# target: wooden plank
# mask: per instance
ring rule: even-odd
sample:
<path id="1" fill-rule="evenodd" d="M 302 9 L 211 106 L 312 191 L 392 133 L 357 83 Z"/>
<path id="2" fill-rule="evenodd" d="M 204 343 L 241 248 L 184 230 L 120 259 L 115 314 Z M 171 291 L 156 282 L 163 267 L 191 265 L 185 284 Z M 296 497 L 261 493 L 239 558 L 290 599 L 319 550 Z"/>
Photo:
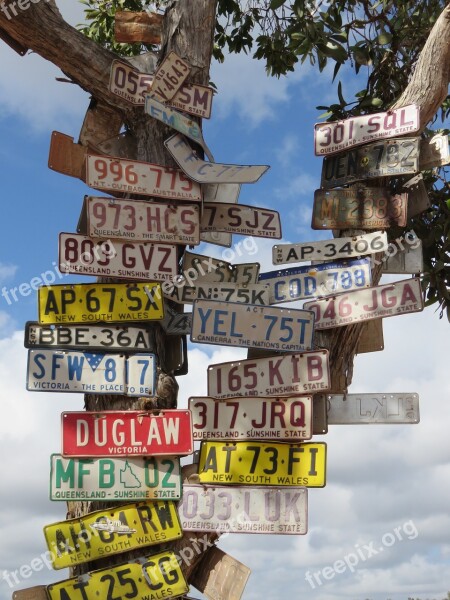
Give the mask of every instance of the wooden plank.
<path id="1" fill-rule="evenodd" d="M 88 149 L 82 145 L 74 143 L 74 138 L 56 131 L 52 132 L 48 165 L 49 168 L 60 173 L 83 180 L 85 180 L 85 157 Z"/>
<path id="2" fill-rule="evenodd" d="M 45 586 L 34 586 L 36 587 L 27 588 L 22 590 L 18 590 L 13 593 L 12 600 L 49 600 L 47 595 Z"/>
<path id="3" fill-rule="evenodd" d="M 116 12 L 115 17 L 115 30 L 114 34 L 116 42 L 123 43 L 133 43 L 156 44 L 160 44 L 161 40 L 161 33 L 163 16 L 155 13 L 141 12 L 125 11 L 123 12 Z"/>

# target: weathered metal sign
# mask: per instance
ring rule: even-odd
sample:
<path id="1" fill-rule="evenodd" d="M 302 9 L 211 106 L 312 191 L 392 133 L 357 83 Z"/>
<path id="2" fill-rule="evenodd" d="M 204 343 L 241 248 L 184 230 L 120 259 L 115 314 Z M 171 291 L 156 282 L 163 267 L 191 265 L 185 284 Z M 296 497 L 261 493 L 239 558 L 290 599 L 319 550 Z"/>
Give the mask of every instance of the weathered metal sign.
<path id="1" fill-rule="evenodd" d="M 423 180 L 421 179 L 415 182 L 412 186 L 407 188 L 408 195 L 407 218 L 408 220 L 417 215 L 420 214 L 426 210 L 431 206 L 431 202 Z M 408 184 L 404 184 L 405 189 Z"/>
<path id="2" fill-rule="evenodd" d="M 165 317 L 160 323 L 161 327 L 163 328 L 167 335 L 190 335 L 192 326 L 192 313 L 178 313 L 174 311 L 167 305 L 165 307 Z"/>
<path id="3" fill-rule="evenodd" d="M 182 286 L 178 282 L 172 286 L 172 290 L 164 292 L 165 297 L 175 302 L 183 304 L 189 304 L 199 299 L 216 300 L 226 302 L 233 302 L 246 304 L 269 305 L 270 301 L 269 290 L 268 286 L 260 284 L 249 284 L 249 285 L 229 283 L 208 283 L 206 282 L 198 283 L 194 286 L 185 285 L 187 282 L 182 280 Z"/>
<path id="4" fill-rule="evenodd" d="M 314 312 L 316 329 L 325 329 L 342 326 L 361 321 L 422 311 L 424 307 L 421 290 L 420 279 L 415 278 L 378 286 L 362 290 L 339 294 L 331 298 L 320 299 L 312 302 L 305 303 L 304 307 Z"/>
<path id="5" fill-rule="evenodd" d="M 208 395 L 217 398 L 227 398 L 241 396 L 286 396 L 313 393 L 330 389 L 329 357 L 327 350 L 321 350 L 295 354 L 251 359 L 240 361 L 217 364 L 208 366 Z"/>
<path id="6" fill-rule="evenodd" d="M 274 265 L 308 261 L 311 260 L 335 260 L 343 258 L 350 258 L 384 251 L 388 246 L 388 241 L 386 232 L 378 231 L 357 236 L 305 243 L 291 244 L 281 244 L 273 246 L 272 255 L 272 262 Z"/>
<path id="7" fill-rule="evenodd" d="M 29 350 L 28 357 L 27 380 L 27 391 L 46 391 L 90 393 L 113 395 L 117 394 L 136 397 L 153 395 L 155 391 L 156 363 L 155 354 L 142 354 L 132 355 L 96 353 L 42 349 L 40 350 Z"/>
<path id="8" fill-rule="evenodd" d="M 49 600 L 47 595 L 45 586 L 35 586 L 33 587 L 15 591 L 12 596 L 13 600 Z"/>
<path id="9" fill-rule="evenodd" d="M 100 457 L 140 455 L 145 456 L 170 456 L 187 455 L 193 453 L 192 421 L 190 412 L 186 410 L 174 410 L 160 410 L 154 413 L 142 411 L 66 412 L 61 414 L 62 432 L 62 455 L 66 457 Z"/>
<path id="10" fill-rule="evenodd" d="M 413 133 L 420 129 L 419 108 L 415 105 L 408 106 L 381 113 L 357 116 L 341 121 L 322 123 L 317 123 L 314 128 L 315 152 L 317 156 L 333 154 L 354 146 L 358 146 L 376 140 L 390 138 Z"/>
<path id="11" fill-rule="evenodd" d="M 406 225 L 406 215 L 408 194 L 404 193 L 393 195 L 387 190 L 382 188 L 361 188 L 357 189 L 340 189 L 331 191 L 315 190 L 312 223 L 312 229 L 345 229 L 350 228 L 373 229 L 385 229 L 395 225 L 402 227 Z"/>
<path id="12" fill-rule="evenodd" d="M 241 188 L 241 184 L 202 184 L 202 188 L 204 196 L 204 202 L 222 202 L 232 204 L 237 204 Z M 232 243 L 232 235 L 228 233 L 210 231 L 212 232 L 201 232 L 201 240 L 221 246 L 230 247 Z"/>
<path id="13" fill-rule="evenodd" d="M 130 132 L 126 131 L 121 133 L 118 135 L 111 138 L 107 139 L 96 145 L 96 150 L 103 154 L 114 157 L 127 159 L 136 160 L 138 152 L 137 147 L 137 140 L 132 136 Z"/>
<path id="14" fill-rule="evenodd" d="M 238 487 L 189 485 L 183 484 L 183 498 L 179 505 L 179 514 L 183 531 L 210 531 L 238 533 L 273 534 L 306 534 L 308 529 L 307 516 L 307 489 L 302 487 L 297 490 L 292 490 L 283 488 L 255 487 Z"/>
<path id="15" fill-rule="evenodd" d="M 151 96 L 147 94 L 145 104 L 145 112 L 150 116 L 170 127 L 187 137 L 202 147 L 209 161 L 213 162 L 214 158 L 205 141 L 200 127 L 196 122 L 177 111 L 166 106 Z"/>
<path id="16" fill-rule="evenodd" d="M 322 435 L 327 433 L 328 431 L 327 413 L 326 406 L 326 398 L 324 394 L 316 394 L 313 398 L 313 435 Z"/>
<path id="17" fill-rule="evenodd" d="M 256 237 L 266 237 L 278 239 L 282 238 L 280 217 L 277 211 L 238 204 L 239 205 L 220 203 L 204 203 L 202 216 L 200 225 L 201 231 L 222 231 L 244 235 L 250 235 Z"/>
<path id="18" fill-rule="evenodd" d="M 145 282 L 143 283 L 111 284 L 83 284 L 42 286 L 38 290 L 39 320 L 40 324 L 52 324 L 67 323 L 72 324 L 105 321 L 135 321 L 158 320 L 163 318 L 163 301 L 160 283 Z"/>
<path id="19" fill-rule="evenodd" d="M 267 272 L 259 275 L 259 283 L 269 284 L 269 300 L 271 304 L 294 301 L 313 297 L 330 295 L 336 292 L 367 287 L 371 284 L 371 278 L 370 259 L 366 258 L 335 262 L 329 262 L 312 266 L 305 266 Z"/>
<path id="20" fill-rule="evenodd" d="M 170 541 L 182 537 L 182 531 L 175 502 L 158 500 L 124 505 L 117 508 L 111 508 L 86 514 L 82 517 L 55 523 L 44 527 L 44 534 L 48 548 L 52 555 L 53 568 L 58 569 L 69 567 L 103 557 L 142 547 Z"/>
<path id="21" fill-rule="evenodd" d="M 161 41 L 161 34 L 163 19 L 163 15 L 151 12 L 141 11 L 142 12 L 128 11 L 115 11 L 114 38 L 117 43 L 130 43 L 159 44 Z"/>
<path id="22" fill-rule="evenodd" d="M 274 443 L 257 442 L 243 442 L 226 443 L 220 442 L 202 442 L 199 461 L 199 479 L 201 483 L 225 483 L 229 485 L 255 485 L 324 487 L 326 476 L 326 443 L 319 443 L 305 442 L 300 444 Z"/>
<path id="23" fill-rule="evenodd" d="M 383 322 L 382 319 L 374 319 L 366 322 L 362 325 L 362 330 L 357 347 L 357 354 L 381 351 L 384 349 Z"/>
<path id="24" fill-rule="evenodd" d="M 421 171 L 428 169 L 445 165 L 450 162 L 450 157 L 448 135 L 438 134 L 430 138 L 422 139 L 421 138 L 419 166 Z"/>
<path id="25" fill-rule="evenodd" d="M 243 397 L 225 400 L 220 400 L 208 397 L 190 397 L 188 406 L 192 414 L 194 440 L 213 440 L 228 441 L 235 440 L 240 441 L 249 439 L 287 441 L 304 441 L 312 438 L 312 396 L 291 396 L 287 398 L 274 397 L 266 398 Z"/>
<path id="26" fill-rule="evenodd" d="M 419 169 L 419 148 L 420 138 L 401 138 L 389 140 L 381 140 L 361 147 L 349 149 L 345 152 L 324 158 L 321 177 L 321 188 L 328 189 L 354 182 L 372 178 L 402 175 L 416 173 Z"/>
<path id="27" fill-rule="evenodd" d="M 70 273 L 97 276 L 117 277 L 123 279 L 163 281 L 170 280 L 178 273 L 177 247 L 172 245 L 118 240 L 106 240 L 94 239 L 80 234 L 60 233 L 59 238 L 59 270 L 63 273 Z"/>
<path id="28" fill-rule="evenodd" d="M 199 158 L 189 144 L 184 136 L 178 133 L 164 141 L 164 144 L 180 168 L 192 179 L 200 183 L 211 183 L 215 184 L 228 183 L 253 183 L 259 180 L 260 178 L 270 167 L 263 165 L 235 165 L 207 162 Z"/>
<path id="29" fill-rule="evenodd" d="M 260 263 L 244 263 L 234 265 L 224 260 L 193 253 L 185 251 L 183 258 L 183 266 L 182 271 L 187 281 L 191 280 L 197 284 L 201 282 L 222 283 L 238 283 L 247 285 L 257 283 L 260 269 Z"/>
<path id="30" fill-rule="evenodd" d="M 119 134 L 123 123 L 123 115 L 114 110 L 110 107 L 95 100 L 92 100 L 87 110 L 80 132 L 79 139 L 79 143 L 85 146 L 95 147 L 100 143 Z"/>
<path id="31" fill-rule="evenodd" d="M 85 159 L 88 149 L 80 144 L 74 143 L 74 138 L 56 131 L 52 132 L 49 155 L 48 166 L 50 169 L 62 174 L 84 180 L 85 166 Z"/>
<path id="32" fill-rule="evenodd" d="M 201 188 L 198 183 L 190 180 L 179 169 L 138 161 L 134 161 L 113 157 L 104 157 L 88 154 L 86 158 L 87 174 L 86 184 L 96 189 L 138 195 L 153 196 L 190 202 L 202 200 Z"/>
<path id="33" fill-rule="evenodd" d="M 50 490 L 50 500 L 57 501 L 82 500 L 100 500 L 108 502 L 140 501 L 147 500 L 163 499 L 178 500 L 181 496 L 181 476 L 179 459 L 174 457 L 142 457 L 124 458 L 120 457 L 91 459 L 66 458 L 54 453 L 51 457 Z"/>
<path id="34" fill-rule="evenodd" d="M 314 319 L 314 314 L 304 310 L 292 310 L 275 307 L 201 300 L 196 300 L 193 306 L 193 315 L 191 339 L 194 342 L 232 346 L 272 348 L 286 351 L 297 352 L 311 349 L 313 341 Z"/>
<path id="35" fill-rule="evenodd" d="M 398 274 L 415 274 L 422 273 L 424 269 L 422 243 L 420 239 L 413 235 L 414 246 L 407 246 L 400 248 L 393 254 L 388 254 L 383 261 L 382 269 L 383 273 Z"/>
<path id="36" fill-rule="evenodd" d="M 414 393 L 396 393 L 392 394 L 374 393 L 362 393 L 364 394 L 326 395 L 328 420 L 328 425 L 343 424 L 416 424 L 420 422 L 419 409 L 419 395 Z"/>
<path id="37" fill-rule="evenodd" d="M 242 563 L 238 561 L 218 548 L 213 546 L 205 554 L 190 579 L 191 583 L 209 600 L 216 600 L 220 598 L 228 600 L 241 600 L 244 589 L 251 572 L 251 570 Z"/>
<path id="38" fill-rule="evenodd" d="M 46 587 L 48 600 L 56 600 L 82 598 L 86 600 L 97 598 L 108 598 L 112 593 L 118 594 L 117 598 L 131 598 L 139 600 L 163 600 L 184 595 L 189 589 L 178 562 L 178 556 L 169 550 L 161 553 L 136 559 L 132 562 L 90 572 L 84 576 L 76 577 L 52 584 Z"/>
<path id="39" fill-rule="evenodd" d="M 150 330 L 144 327 L 134 327 L 107 325 L 106 324 L 85 326 L 77 325 L 64 326 L 60 325 L 54 326 L 41 325 L 37 322 L 27 321 L 25 329 L 24 344 L 25 348 L 52 348 L 66 350 L 89 350 L 125 352 L 135 353 L 140 352 L 157 352 Z"/>
<path id="40" fill-rule="evenodd" d="M 114 94 L 119 96 L 132 104 L 144 106 L 145 102 L 145 95 L 152 92 L 153 75 L 137 71 L 133 67 L 118 60 L 112 62 L 110 81 L 110 91 Z M 211 117 L 211 111 L 213 92 L 212 88 L 196 84 L 183 84 L 172 100 L 168 102 L 168 105 L 188 113 L 205 118 Z"/>
<path id="41" fill-rule="evenodd" d="M 193 245 L 199 245 L 199 209 L 197 205 L 177 205 L 153 202 L 133 200 L 126 200 L 118 201 L 113 199 L 97 197 L 88 197 L 86 201 L 87 225 L 88 231 L 86 232 L 90 237 L 119 239 Z"/>
<path id="42" fill-rule="evenodd" d="M 175 95 L 189 75 L 191 70 L 190 65 L 174 52 L 172 51 L 167 54 L 162 62 L 159 66 L 154 76 L 154 81 L 152 85 L 152 93 L 155 93 L 162 97 L 164 101 L 171 100 Z"/>

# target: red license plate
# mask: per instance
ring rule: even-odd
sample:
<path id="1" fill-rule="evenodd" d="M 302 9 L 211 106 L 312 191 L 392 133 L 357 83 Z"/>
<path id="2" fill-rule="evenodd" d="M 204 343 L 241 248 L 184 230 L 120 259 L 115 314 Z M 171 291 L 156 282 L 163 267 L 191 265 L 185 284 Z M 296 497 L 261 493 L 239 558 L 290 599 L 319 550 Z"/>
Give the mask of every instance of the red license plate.
<path id="1" fill-rule="evenodd" d="M 163 455 L 187 455 L 193 452 L 192 420 L 190 411 L 184 410 L 160 410 L 154 414 L 150 412 L 128 411 L 84 412 L 65 412 L 61 414 L 62 426 L 62 455 L 66 457 L 96 457 L 144 455 L 154 456 Z"/>

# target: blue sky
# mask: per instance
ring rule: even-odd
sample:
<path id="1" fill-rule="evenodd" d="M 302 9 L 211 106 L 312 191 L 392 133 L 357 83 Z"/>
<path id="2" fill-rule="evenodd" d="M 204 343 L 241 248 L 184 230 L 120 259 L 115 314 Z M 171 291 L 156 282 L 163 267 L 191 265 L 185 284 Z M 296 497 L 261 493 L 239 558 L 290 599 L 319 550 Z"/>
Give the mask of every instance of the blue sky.
<path id="1" fill-rule="evenodd" d="M 328 435 L 316 438 L 328 444 L 327 487 L 309 491 L 309 533 L 305 536 L 268 536 L 230 535 L 218 545 L 253 569 L 244 596 L 248 600 L 304 597 L 314 600 L 350 599 L 355 600 L 405 600 L 410 596 L 441 600 L 450 587 L 450 483 L 450 448 L 447 442 L 450 414 L 446 355 L 448 326 L 431 308 L 421 313 L 384 320 L 385 351 L 357 357 L 352 392 L 416 392 L 420 394 L 421 424 L 414 426 L 330 426 Z M 54 81 L 60 72 L 36 56 L 20 57 L 2 43 L 0 47 L 0 148 L 4 217 L 0 253 L 0 288 L 9 291 L 49 270 L 55 273 L 59 231 L 75 232 L 84 194 L 90 191 L 83 183 L 48 170 L 47 163 L 51 132 L 56 129 L 77 139 L 89 98 L 74 86 Z M 313 192 L 320 184 L 321 160 L 313 154 L 313 127 L 318 115 L 315 106 L 326 104 L 334 98 L 329 78 L 306 69 L 280 80 L 266 78 L 262 64 L 243 56 L 229 57 L 223 65 L 214 64 L 211 77 L 219 88 L 210 122 L 204 122 L 204 138 L 219 163 L 268 164 L 272 168 L 257 184 L 243 186 L 239 202 L 274 208 L 281 213 L 284 241 L 297 242 L 330 237 L 330 232 L 314 233 L 310 228 Z M 1 479 L 0 494 L 0 572 L 17 570 L 45 552 L 42 526 L 65 518 L 65 504 L 48 501 L 49 454 L 59 451 L 59 416 L 62 411 L 82 409 L 82 395 L 25 392 L 26 352 L 22 343 L 24 322 L 38 317 L 35 293 L 13 300 L 9 292 L 10 302 L 0 295 L 0 400 L 4 417 L 0 422 Z M 189 374 L 180 380 L 179 407 L 187 406 L 187 397 L 206 395 L 206 366 L 246 356 L 243 350 L 199 345 L 190 347 Z M 310 585 L 306 579 L 307 572 L 316 573 L 370 544 L 383 551 L 360 560 L 356 567 Z M 235 235 L 231 252 L 235 262 L 260 261 L 263 271 L 271 271 L 271 241 L 258 238 L 247 253 Z M 63 579 L 67 573 L 42 569 L 11 588 L 0 578 L 0 600 L 7 600 L 13 590 Z M 71 23 L 79 22 L 82 10 L 75 0 L 66 1 L 60 6 Z M 222 248 L 203 245 L 194 251 L 221 257 Z M 389 547 L 387 542 L 396 528 L 402 535 Z M 362 88 L 349 78 L 348 86 Z M 70 275 L 57 281 L 75 281 Z"/>

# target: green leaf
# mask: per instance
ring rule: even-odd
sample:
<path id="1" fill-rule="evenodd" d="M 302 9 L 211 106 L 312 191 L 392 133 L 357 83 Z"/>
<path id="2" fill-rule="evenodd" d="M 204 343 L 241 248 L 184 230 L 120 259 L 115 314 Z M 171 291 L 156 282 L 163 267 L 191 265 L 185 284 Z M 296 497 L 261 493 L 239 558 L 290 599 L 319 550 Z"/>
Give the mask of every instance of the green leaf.
<path id="1" fill-rule="evenodd" d="M 341 81 L 339 81 L 337 89 L 338 96 L 342 107 L 345 107 L 347 103 L 346 102 L 342 94 L 342 85 Z"/>
<path id="2" fill-rule="evenodd" d="M 386 45 L 392 42 L 393 35 L 385 31 L 383 31 L 378 35 L 377 40 L 380 45 Z"/>
<path id="3" fill-rule="evenodd" d="M 270 7 L 271 10 L 275 10 L 279 8 L 284 4 L 286 0 L 271 0 Z"/>
<path id="4" fill-rule="evenodd" d="M 384 103 L 382 99 L 376 97 L 371 99 L 370 104 L 375 107 L 381 107 L 383 104 Z"/>

